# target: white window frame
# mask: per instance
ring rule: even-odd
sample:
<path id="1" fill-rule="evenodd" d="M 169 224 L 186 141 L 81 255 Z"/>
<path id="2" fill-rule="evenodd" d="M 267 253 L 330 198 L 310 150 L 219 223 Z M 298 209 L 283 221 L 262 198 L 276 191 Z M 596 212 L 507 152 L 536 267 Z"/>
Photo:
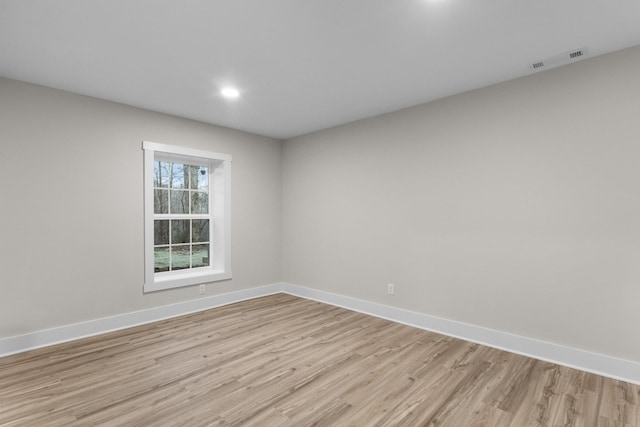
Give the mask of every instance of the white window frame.
<path id="1" fill-rule="evenodd" d="M 145 272 L 144 293 L 180 287 L 213 282 L 232 278 L 231 265 L 231 167 L 232 155 L 146 141 L 143 141 L 144 161 L 144 228 L 145 250 Z M 198 268 L 156 273 L 154 267 L 154 165 L 156 157 L 161 160 L 190 163 L 209 166 L 209 191 L 210 237 L 210 266 Z"/>

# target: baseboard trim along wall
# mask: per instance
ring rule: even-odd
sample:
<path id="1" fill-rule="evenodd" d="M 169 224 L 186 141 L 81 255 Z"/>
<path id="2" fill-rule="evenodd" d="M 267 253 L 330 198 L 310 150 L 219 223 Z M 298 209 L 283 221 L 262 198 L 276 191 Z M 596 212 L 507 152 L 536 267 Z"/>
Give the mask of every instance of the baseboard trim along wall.
<path id="1" fill-rule="evenodd" d="M 282 286 L 283 292 L 296 296 L 349 309 L 355 311 L 430 331 L 499 349 L 568 367 L 623 381 L 640 385 L 640 363 L 616 358 L 516 335 L 419 313 L 309 288 L 286 283 Z"/>
<path id="2" fill-rule="evenodd" d="M 61 343 L 114 331 L 197 312 L 242 301 L 282 292 L 282 284 L 272 284 L 253 288 L 216 295 L 124 314 L 68 325 L 7 338 L 0 339 L 0 357 Z"/>
<path id="3" fill-rule="evenodd" d="M 340 307 L 430 331 L 545 361 L 640 385 L 640 363 L 621 359 L 481 327 L 445 319 L 345 296 L 287 283 L 278 283 L 249 289 L 192 300 L 165 306 L 98 319 L 2 339 L 0 339 L 0 357 L 109 332 L 188 314 L 259 297 L 280 293 L 284 293 Z"/>

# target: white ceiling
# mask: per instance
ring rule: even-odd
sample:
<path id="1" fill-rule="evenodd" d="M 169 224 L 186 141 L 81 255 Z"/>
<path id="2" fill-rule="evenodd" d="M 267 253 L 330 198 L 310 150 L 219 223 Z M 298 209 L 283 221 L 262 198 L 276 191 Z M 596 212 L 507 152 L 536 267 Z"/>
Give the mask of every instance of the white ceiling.
<path id="1" fill-rule="evenodd" d="M 0 76 L 21 80 L 282 139 L 395 110 L 530 74 L 529 64 L 586 46 L 591 57 L 640 44 L 640 0 L 54 0 L 0 0 Z M 226 100 L 217 93 L 223 85 L 237 86 L 241 93 L 240 99 Z"/>

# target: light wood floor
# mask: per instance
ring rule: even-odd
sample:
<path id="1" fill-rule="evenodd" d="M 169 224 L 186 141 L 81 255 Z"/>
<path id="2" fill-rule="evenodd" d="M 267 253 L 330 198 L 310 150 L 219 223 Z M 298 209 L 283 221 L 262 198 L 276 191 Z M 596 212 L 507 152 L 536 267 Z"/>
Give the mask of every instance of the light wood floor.
<path id="1" fill-rule="evenodd" d="M 0 358 L 0 426 L 6 426 L 376 426 L 640 426 L 640 387 L 447 337 L 327 305 L 281 294 L 252 300 L 191 315 L 12 356 Z"/>

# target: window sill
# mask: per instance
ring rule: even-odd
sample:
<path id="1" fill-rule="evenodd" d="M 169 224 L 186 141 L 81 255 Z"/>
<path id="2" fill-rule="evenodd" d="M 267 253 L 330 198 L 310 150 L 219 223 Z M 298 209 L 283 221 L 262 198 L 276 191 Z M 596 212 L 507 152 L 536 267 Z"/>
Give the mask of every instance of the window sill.
<path id="1" fill-rule="evenodd" d="M 145 283 L 144 288 L 145 293 L 187 286 L 209 283 L 223 280 L 227 280 L 232 278 L 231 272 L 212 270 L 214 271 L 196 272 L 191 271 L 185 274 L 174 274 L 163 276 L 155 277 L 153 283 Z"/>

